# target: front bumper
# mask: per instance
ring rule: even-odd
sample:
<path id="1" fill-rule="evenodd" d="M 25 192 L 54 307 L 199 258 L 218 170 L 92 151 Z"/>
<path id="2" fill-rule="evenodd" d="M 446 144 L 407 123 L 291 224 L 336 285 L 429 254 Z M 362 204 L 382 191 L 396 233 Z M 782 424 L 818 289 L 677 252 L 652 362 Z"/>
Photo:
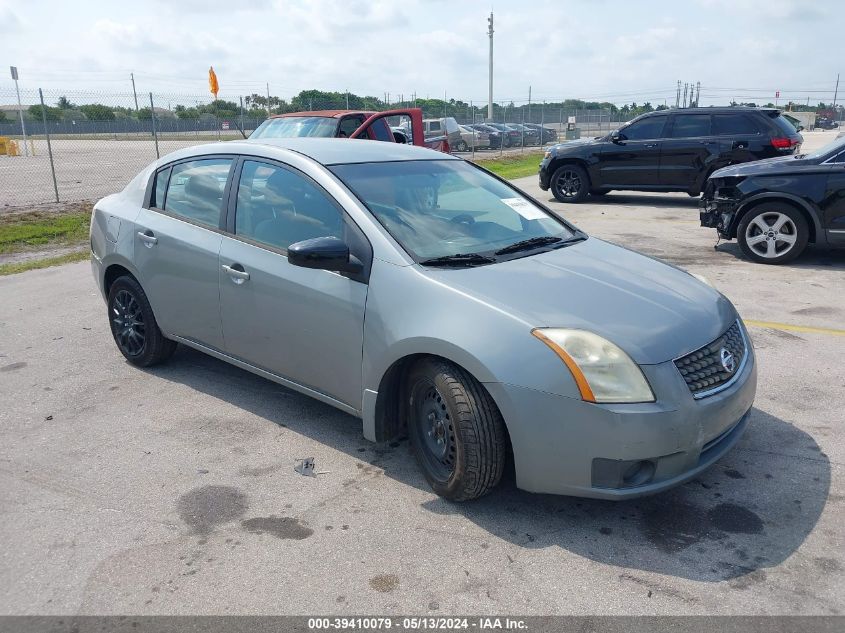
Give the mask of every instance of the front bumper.
<path id="1" fill-rule="evenodd" d="M 756 391 L 756 365 L 753 351 L 749 345 L 748 360 L 733 385 L 717 394 L 695 400 L 675 365 L 671 361 L 642 368 L 659 399 L 655 403 L 600 405 L 508 384 L 494 383 L 485 385 L 497 403 L 506 421 L 513 449 L 518 487 L 533 492 L 619 500 L 657 493 L 687 481 L 705 470 L 732 448 L 745 430 Z"/>
<path id="2" fill-rule="evenodd" d="M 739 202 L 737 199 L 719 197 L 709 198 L 702 197 L 699 203 L 700 226 L 708 228 L 716 228 L 720 236 L 726 239 L 730 239 L 730 230 Z"/>

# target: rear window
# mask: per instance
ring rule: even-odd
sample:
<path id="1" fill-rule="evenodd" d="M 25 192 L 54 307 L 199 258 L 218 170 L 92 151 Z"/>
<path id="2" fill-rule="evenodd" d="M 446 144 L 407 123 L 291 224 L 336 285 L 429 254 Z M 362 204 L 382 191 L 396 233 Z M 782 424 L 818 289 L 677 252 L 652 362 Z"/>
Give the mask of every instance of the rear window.
<path id="1" fill-rule="evenodd" d="M 250 138 L 279 138 L 302 137 L 334 137 L 337 126 L 337 120 L 330 117 L 322 117 L 313 116 L 309 117 L 286 117 L 266 120 L 251 134 Z"/>
<path id="2" fill-rule="evenodd" d="M 795 126 L 790 123 L 783 115 L 779 115 L 776 117 L 772 117 L 772 119 L 779 131 L 787 136 L 792 136 L 797 134 L 797 130 Z"/>
<path id="3" fill-rule="evenodd" d="M 710 114 L 678 114 L 675 118 L 671 136 L 674 138 L 685 138 L 709 136 L 711 128 Z"/>
<path id="4" fill-rule="evenodd" d="M 729 114 L 717 114 L 713 115 L 713 133 L 716 135 L 755 135 L 761 132 L 757 123 L 749 116 L 745 114 L 735 113 Z"/>

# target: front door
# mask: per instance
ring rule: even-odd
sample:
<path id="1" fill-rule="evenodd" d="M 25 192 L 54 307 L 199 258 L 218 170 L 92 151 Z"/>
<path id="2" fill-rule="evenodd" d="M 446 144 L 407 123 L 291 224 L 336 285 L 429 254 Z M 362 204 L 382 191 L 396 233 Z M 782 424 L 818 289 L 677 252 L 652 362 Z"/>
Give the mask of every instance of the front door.
<path id="1" fill-rule="evenodd" d="M 830 169 L 827 178 L 824 198 L 821 204 L 822 217 L 821 221 L 827 232 L 828 238 L 831 244 L 840 245 L 845 245 L 845 150 L 837 156 L 829 159 Z"/>
<path id="2" fill-rule="evenodd" d="M 135 264 L 159 325 L 166 334 L 179 336 L 216 349 L 223 349 L 223 344 L 219 313 L 218 258 L 221 241 L 219 226 L 223 199 L 233 160 L 227 156 L 181 162 L 158 171 L 149 209 L 142 209 L 136 221 L 135 248 Z"/>
<path id="3" fill-rule="evenodd" d="M 357 410 L 361 409 L 363 329 L 367 285 L 335 272 L 303 268 L 288 263 L 286 252 L 290 244 L 315 237 L 334 236 L 350 243 L 351 222 L 336 202 L 310 178 L 289 166 L 257 160 L 243 160 L 234 210 L 235 217 L 229 228 L 233 235 L 223 237 L 219 257 L 221 316 L 227 354 L 329 396 Z"/>
<path id="4" fill-rule="evenodd" d="M 620 188 L 657 186 L 659 182 L 659 170 L 663 130 L 666 120 L 666 116 L 653 116 L 636 121 L 620 130 L 620 140 L 616 142 L 605 142 L 598 159 L 598 167 L 599 175 L 598 182 L 594 183 L 597 187 L 616 187 Z"/>

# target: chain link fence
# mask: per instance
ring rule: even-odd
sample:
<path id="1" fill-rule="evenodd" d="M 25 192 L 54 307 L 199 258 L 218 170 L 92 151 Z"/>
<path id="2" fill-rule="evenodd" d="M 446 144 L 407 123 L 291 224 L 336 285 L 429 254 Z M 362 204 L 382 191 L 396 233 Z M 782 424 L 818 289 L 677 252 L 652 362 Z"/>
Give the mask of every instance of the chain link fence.
<path id="1" fill-rule="evenodd" d="M 495 129 L 464 128 L 461 142 L 452 142 L 453 149 L 490 154 L 528 150 L 563 139 L 569 117 L 574 117 L 581 136 L 604 134 L 631 117 L 605 109 L 578 110 L 528 101 L 494 104 L 492 122 L 488 118 L 487 105 L 457 100 L 384 100 L 341 93 L 334 98 L 309 98 L 307 91 L 287 102 L 272 96 L 269 100 L 256 94 L 212 101 L 207 96 L 157 93 L 108 93 L 80 91 L 21 89 L 19 107 L 15 89 L 0 87 L 0 207 L 32 206 L 47 203 L 92 200 L 121 190 L 134 175 L 159 156 L 197 144 L 245 138 L 271 114 L 306 110 L 353 109 L 376 111 L 407 107 L 422 107 L 425 119 L 453 118 L 460 126 L 493 124 Z"/>

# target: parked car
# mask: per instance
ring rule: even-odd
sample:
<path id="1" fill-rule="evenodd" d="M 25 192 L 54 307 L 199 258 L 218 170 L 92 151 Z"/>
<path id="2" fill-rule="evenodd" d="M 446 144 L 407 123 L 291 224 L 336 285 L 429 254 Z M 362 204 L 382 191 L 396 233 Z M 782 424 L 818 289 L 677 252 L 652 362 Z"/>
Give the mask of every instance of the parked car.
<path id="1" fill-rule="evenodd" d="M 409 144 L 413 144 L 413 135 L 410 128 L 402 126 L 391 126 L 391 131 L 393 132 L 394 138 L 397 142 Z"/>
<path id="2" fill-rule="evenodd" d="M 107 306 L 105 314 L 118 349 L 131 364 L 146 368 L 170 358 L 179 342 L 362 418 L 365 438 L 381 442 L 407 433 L 422 471 L 437 494 L 456 501 L 485 495 L 499 481 L 511 448 L 517 486 L 530 491 L 618 499 L 656 493 L 697 476 L 733 447 L 746 428 L 756 389 L 754 352 L 742 321 L 726 297 L 685 271 L 586 235 L 513 186 L 468 161 L 415 146 L 307 138 L 261 139 L 200 145 L 169 154 L 142 171 L 122 192 L 102 199 L 94 207 L 91 226 L 92 271 Z"/>
<path id="3" fill-rule="evenodd" d="M 255 139 L 305 137 L 331 137 L 365 139 L 391 142 L 408 143 L 408 137 L 404 135 L 396 136 L 387 121 L 388 117 L 399 117 L 407 119 L 411 130 L 417 130 L 416 134 L 411 133 L 411 143 L 446 152 L 451 150 L 445 137 L 427 138 L 423 132 L 424 127 L 421 108 L 377 112 L 346 110 L 330 110 L 297 112 L 271 116 L 257 127 L 248 138 Z"/>
<path id="4" fill-rule="evenodd" d="M 701 226 L 715 228 L 722 239 L 737 239 L 743 252 L 754 262 L 780 264 L 798 257 L 809 243 L 830 247 L 845 247 L 845 137 L 811 154 L 775 158 L 725 168 L 717 171 L 710 178 L 701 201 Z"/>
<path id="5" fill-rule="evenodd" d="M 825 130 L 830 130 L 835 129 L 839 127 L 839 123 L 831 118 L 823 116 L 821 116 L 816 119 L 815 127 Z"/>
<path id="6" fill-rule="evenodd" d="M 541 143 L 543 144 L 556 141 L 558 137 L 557 131 L 551 128 L 546 127 L 538 124 L 526 123 L 525 126 L 538 131 L 539 134 L 541 134 Z"/>
<path id="7" fill-rule="evenodd" d="M 514 146 L 519 146 L 521 143 L 522 136 L 520 132 L 503 124 L 491 122 L 486 124 L 499 131 L 503 135 L 502 142 L 504 147 L 507 148 Z"/>
<path id="8" fill-rule="evenodd" d="M 693 196 L 700 195 L 709 174 L 728 165 L 796 153 L 804 139 L 777 109 L 739 107 L 665 110 L 645 114 L 605 136 L 562 143 L 549 148 L 540 166 L 540 187 L 544 190 L 551 190 L 557 200 L 563 202 L 579 202 L 589 194 L 602 195 L 614 190 L 663 191 L 681 191 Z"/>
<path id="9" fill-rule="evenodd" d="M 499 130 L 489 125 L 483 124 L 470 124 L 466 127 L 488 134 L 489 143 L 490 148 L 501 148 L 503 133 Z"/>
<path id="10" fill-rule="evenodd" d="M 453 117 L 446 117 L 435 119 L 425 119 L 422 121 L 425 138 L 441 137 L 445 136 L 448 140 L 450 147 L 454 147 L 462 142 L 461 135 L 458 123 Z"/>
<path id="11" fill-rule="evenodd" d="M 539 133 L 538 131 L 518 123 L 504 124 L 509 128 L 517 132 L 516 142 L 515 144 L 519 146 L 539 145 Z"/>
<path id="12" fill-rule="evenodd" d="M 472 148 L 479 149 L 490 147 L 489 133 L 473 129 L 466 126 L 459 126 L 462 140 L 454 149 L 457 151 L 467 151 Z"/>

